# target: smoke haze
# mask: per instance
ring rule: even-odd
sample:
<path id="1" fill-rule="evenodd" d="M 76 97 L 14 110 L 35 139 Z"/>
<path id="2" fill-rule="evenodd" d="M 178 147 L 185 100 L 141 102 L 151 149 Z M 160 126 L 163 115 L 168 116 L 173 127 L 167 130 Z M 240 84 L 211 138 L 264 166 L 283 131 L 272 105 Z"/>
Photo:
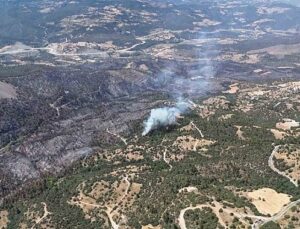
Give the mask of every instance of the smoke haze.
<path id="1" fill-rule="evenodd" d="M 151 110 L 149 118 L 144 123 L 144 130 L 142 134 L 144 136 L 153 130 L 175 124 L 178 117 L 188 111 L 190 103 L 184 102 L 182 98 L 186 98 L 188 99 L 195 96 L 198 97 L 207 93 L 211 89 L 212 80 L 216 74 L 216 67 L 213 58 L 218 55 L 218 48 L 215 43 L 215 42 L 210 39 L 205 32 L 203 32 L 198 34 L 198 39 L 203 41 L 202 45 L 195 50 L 197 58 L 190 68 L 180 72 L 180 68 L 175 64 L 171 64 L 168 66 L 151 82 L 154 87 L 166 92 L 170 97 L 177 101 L 176 106 L 172 107 L 166 107 L 154 109 Z"/>

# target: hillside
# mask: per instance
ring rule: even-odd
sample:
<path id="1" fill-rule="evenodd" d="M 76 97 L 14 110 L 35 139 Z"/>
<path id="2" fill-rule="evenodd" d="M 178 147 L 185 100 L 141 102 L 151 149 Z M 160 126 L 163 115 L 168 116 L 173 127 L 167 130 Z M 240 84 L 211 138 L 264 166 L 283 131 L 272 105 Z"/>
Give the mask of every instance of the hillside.
<path id="1" fill-rule="evenodd" d="M 111 135 L 119 143 L 111 146 L 102 147 L 92 156 L 87 158 L 68 171 L 65 176 L 58 178 L 50 177 L 33 189 L 31 188 L 20 201 L 6 204 L 2 213 L 8 215 L 9 228 L 15 228 L 19 226 L 23 228 L 84 228 L 197 228 L 201 226 L 205 228 L 225 227 L 236 228 L 246 228 L 252 225 L 256 228 L 273 220 L 280 225 L 299 225 L 298 219 L 300 191 L 298 187 L 299 173 L 286 173 L 291 170 L 299 171 L 299 139 L 300 135 L 299 122 L 299 94 L 300 86 L 299 82 L 276 82 L 268 84 L 243 83 L 231 85 L 230 90 L 215 96 L 191 102 L 190 109 L 172 128 L 155 130 L 142 138 L 139 133 L 142 129 L 136 125 L 136 135 L 131 135 L 125 138 L 118 135 Z M 280 146 L 280 150 L 275 152 L 283 155 L 279 158 L 273 156 L 272 151 Z M 287 174 L 284 177 L 279 171 Z M 270 165 L 270 159 L 275 166 Z"/>
<path id="2" fill-rule="evenodd" d="M 300 9 L 297 1 L 253 0 L 214 0 L 210 1 L 182 0 L 84 0 L 68 1 L 0 0 L 0 228 L 140 228 L 145 229 L 174 228 L 300 228 L 299 183 L 300 123 Z"/>

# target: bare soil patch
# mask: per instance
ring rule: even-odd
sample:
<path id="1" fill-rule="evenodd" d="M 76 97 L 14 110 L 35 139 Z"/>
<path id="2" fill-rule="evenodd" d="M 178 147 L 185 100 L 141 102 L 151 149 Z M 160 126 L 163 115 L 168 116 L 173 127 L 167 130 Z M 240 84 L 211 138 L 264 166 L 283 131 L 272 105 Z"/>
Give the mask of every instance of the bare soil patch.
<path id="1" fill-rule="evenodd" d="M 299 122 L 294 121 L 296 120 L 288 119 L 283 119 L 283 121 L 281 122 L 276 123 L 276 128 L 279 129 L 285 130 L 289 130 L 294 127 L 299 127 Z"/>
<path id="2" fill-rule="evenodd" d="M 5 211 L 0 211 L 0 228 L 3 229 L 7 228 L 8 222 L 9 224 L 8 215 L 9 215 L 8 211 L 4 210 Z"/>
<path id="3" fill-rule="evenodd" d="M 154 226 L 150 224 L 149 225 L 143 226 L 142 225 L 142 229 L 161 229 L 162 227 L 160 225 L 156 226 Z"/>
<path id="4" fill-rule="evenodd" d="M 180 150 L 185 151 L 195 151 L 200 148 L 202 148 L 206 146 L 209 146 L 215 143 L 215 142 L 210 140 L 204 139 L 198 139 L 194 138 L 191 136 L 181 136 L 177 138 L 173 145 L 176 146 L 178 146 Z"/>
<path id="5" fill-rule="evenodd" d="M 275 138 L 276 139 L 281 140 L 285 138 L 288 134 L 285 132 L 274 129 L 269 130 L 272 132 Z"/>
<path id="6" fill-rule="evenodd" d="M 290 196 L 286 194 L 281 193 L 277 193 L 275 190 L 268 188 L 263 188 L 250 192 L 246 193 L 246 197 L 250 199 L 260 213 L 273 215 L 279 212 L 284 206 L 290 202 Z"/>
<path id="7" fill-rule="evenodd" d="M 246 138 L 244 136 L 244 132 L 241 130 L 242 126 L 234 126 L 237 128 L 237 132 L 236 133 L 239 139 L 242 140 L 246 140 Z"/>
<path id="8" fill-rule="evenodd" d="M 239 88 L 238 83 L 233 83 L 235 84 L 230 85 L 228 90 L 223 92 L 223 93 L 232 94 L 236 94 L 239 90 Z"/>
<path id="9" fill-rule="evenodd" d="M 232 118 L 234 114 L 225 114 L 227 115 L 223 115 L 219 117 L 219 120 L 224 121 Z"/>

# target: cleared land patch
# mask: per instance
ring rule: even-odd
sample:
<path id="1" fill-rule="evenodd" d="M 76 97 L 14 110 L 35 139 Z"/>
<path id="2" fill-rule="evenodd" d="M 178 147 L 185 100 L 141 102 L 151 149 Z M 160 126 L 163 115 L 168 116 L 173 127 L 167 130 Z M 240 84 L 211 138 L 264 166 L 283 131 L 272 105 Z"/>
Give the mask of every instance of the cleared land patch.
<path id="1" fill-rule="evenodd" d="M 268 214 L 273 215 L 279 212 L 284 206 L 290 202 L 290 196 L 286 194 L 281 193 L 277 193 L 275 190 L 268 188 L 263 188 L 250 192 L 246 193 L 246 195 L 252 202 L 260 213 L 268 215 Z"/>
<path id="2" fill-rule="evenodd" d="M 7 228 L 7 225 L 9 221 L 8 218 L 8 213 L 9 215 L 8 211 L 7 211 L 3 210 L 5 211 L 0 211 L 0 228 L 2 229 Z"/>

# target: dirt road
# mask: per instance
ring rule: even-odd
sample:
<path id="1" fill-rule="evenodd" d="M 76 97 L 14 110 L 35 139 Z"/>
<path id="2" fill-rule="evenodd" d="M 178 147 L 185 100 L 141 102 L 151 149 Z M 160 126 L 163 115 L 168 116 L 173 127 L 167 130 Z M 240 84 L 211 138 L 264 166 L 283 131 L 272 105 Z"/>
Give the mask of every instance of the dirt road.
<path id="1" fill-rule="evenodd" d="M 48 210 L 47 208 L 47 204 L 43 202 L 42 203 L 44 206 L 44 213 L 42 217 L 37 219 L 34 226 L 31 227 L 31 229 L 34 229 L 36 225 L 40 224 L 47 216 L 51 214 Z"/>

